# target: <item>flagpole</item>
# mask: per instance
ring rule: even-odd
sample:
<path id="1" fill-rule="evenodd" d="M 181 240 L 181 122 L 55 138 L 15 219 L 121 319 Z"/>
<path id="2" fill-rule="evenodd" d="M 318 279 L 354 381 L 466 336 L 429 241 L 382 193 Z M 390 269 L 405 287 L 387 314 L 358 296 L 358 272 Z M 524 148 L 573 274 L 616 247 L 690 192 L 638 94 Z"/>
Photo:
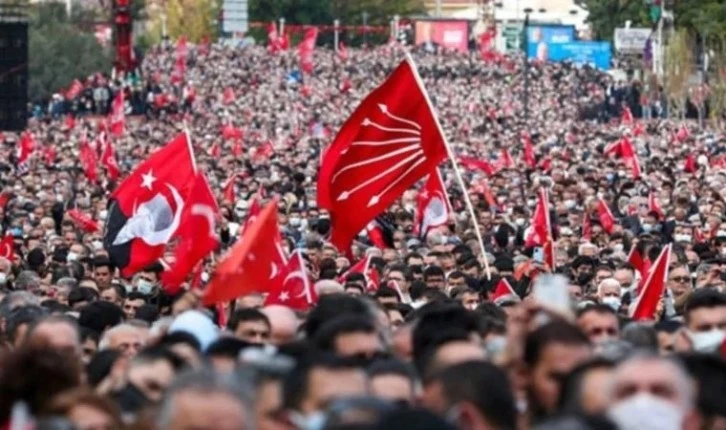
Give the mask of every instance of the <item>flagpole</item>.
<path id="1" fill-rule="evenodd" d="M 438 129 L 441 135 L 449 158 L 452 164 L 456 180 L 462 191 L 467 209 L 473 224 L 475 232 L 481 251 L 484 263 L 487 280 L 491 280 L 491 272 L 482 235 L 479 226 L 477 218 L 466 187 L 462 178 L 461 172 L 453 152 L 444 133 L 433 105 L 424 86 L 414 61 L 409 52 L 406 52 L 406 60 L 410 63 L 416 80 L 432 113 Z"/>

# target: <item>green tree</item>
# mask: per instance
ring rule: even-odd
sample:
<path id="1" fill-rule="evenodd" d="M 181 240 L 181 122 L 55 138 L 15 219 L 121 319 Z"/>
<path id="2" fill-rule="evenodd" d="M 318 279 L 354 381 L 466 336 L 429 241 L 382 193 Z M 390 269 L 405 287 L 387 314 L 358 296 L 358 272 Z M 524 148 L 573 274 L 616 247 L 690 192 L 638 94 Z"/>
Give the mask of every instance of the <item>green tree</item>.
<path id="1" fill-rule="evenodd" d="M 92 33 L 84 33 L 68 21 L 63 4 L 41 3 L 32 6 L 29 30 L 29 96 L 31 100 L 36 101 L 47 99 L 55 92 L 66 88 L 75 79 L 82 79 L 94 73 L 110 71 L 111 62 L 110 53 L 100 45 Z"/>
<path id="2" fill-rule="evenodd" d="M 626 21 L 630 20 L 633 27 L 650 27 L 649 10 L 646 3 L 642 0 L 575 0 L 575 3 L 588 11 L 588 16 L 587 21 L 591 26 L 593 33 L 593 38 L 597 40 L 612 40 L 616 28 L 624 26 Z"/>
<path id="3" fill-rule="evenodd" d="M 680 118 L 684 118 L 686 111 L 686 105 L 691 84 L 691 80 L 694 70 L 694 64 L 693 45 L 692 40 L 685 29 L 681 29 L 672 34 L 666 47 L 665 76 L 665 83 L 664 88 L 669 104 L 669 110 L 673 117 Z"/>

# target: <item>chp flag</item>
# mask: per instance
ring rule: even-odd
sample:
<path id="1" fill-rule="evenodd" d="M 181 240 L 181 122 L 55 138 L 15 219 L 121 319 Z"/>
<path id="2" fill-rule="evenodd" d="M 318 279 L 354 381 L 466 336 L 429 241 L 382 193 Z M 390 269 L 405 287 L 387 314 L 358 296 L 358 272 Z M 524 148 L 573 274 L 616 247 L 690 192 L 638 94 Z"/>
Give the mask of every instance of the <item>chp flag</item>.
<path id="1" fill-rule="evenodd" d="M 372 220 L 382 212 L 406 190 L 435 169 L 447 156 L 448 151 L 442 130 L 413 61 L 409 57 L 403 61 L 383 83 L 366 97 L 341 128 L 335 139 L 324 154 L 318 177 L 318 206 L 330 211 L 332 232 L 331 241 L 339 250 L 347 252 L 354 238 Z"/>
<path id="2" fill-rule="evenodd" d="M 120 185 L 110 197 L 110 207 L 104 234 L 104 248 L 108 251 L 110 259 L 121 271 L 123 276 L 130 276 L 161 258 L 168 242 L 177 233 L 188 197 L 192 190 L 197 172 L 196 164 L 190 140 L 186 133 L 182 133 L 139 165 Z"/>

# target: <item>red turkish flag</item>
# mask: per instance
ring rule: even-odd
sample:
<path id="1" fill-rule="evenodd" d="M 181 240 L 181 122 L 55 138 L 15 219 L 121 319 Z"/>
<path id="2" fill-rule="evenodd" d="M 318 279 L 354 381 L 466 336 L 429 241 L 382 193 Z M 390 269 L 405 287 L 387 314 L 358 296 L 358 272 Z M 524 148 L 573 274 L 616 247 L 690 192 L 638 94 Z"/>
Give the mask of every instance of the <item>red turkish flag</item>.
<path id="1" fill-rule="evenodd" d="M 218 215 L 219 210 L 213 194 L 203 174 L 199 173 L 196 177 L 190 193 L 185 202 L 177 235 L 179 239 L 175 249 L 175 263 L 162 274 L 162 282 L 167 292 L 173 294 L 178 291 L 180 285 L 202 260 L 219 246 L 219 240 L 215 232 L 215 220 Z"/>
<path id="2" fill-rule="evenodd" d="M 232 204 L 235 202 L 235 181 L 238 175 L 233 175 L 226 180 L 223 186 L 223 190 L 224 202 Z"/>
<path id="3" fill-rule="evenodd" d="M 519 296 L 513 289 L 511 285 L 506 278 L 502 277 L 497 284 L 494 291 L 491 296 L 490 299 L 494 304 L 499 305 L 506 301 L 519 301 L 521 300 Z"/>
<path id="4" fill-rule="evenodd" d="M 429 176 L 424 186 L 419 192 L 417 198 L 416 220 L 414 224 L 414 234 L 425 237 L 428 233 L 430 229 L 447 224 L 451 208 L 448 196 L 439 171 L 437 167 Z"/>
<path id="5" fill-rule="evenodd" d="M 310 27 L 305 30 L 303 39 L 298 49 L 300 65 L 302 72 L 309 74 L 314 70 L 313 55 L 316 43 L 318 32 L 317 27 Z"/>
<path id="6" fill-rule="evenodd" d="M 116 95 L 112 103 L 111 112 L 108 119 L 110 133 L 115 136 L 122 136 L 125 128 L 125 109 L 124 94 L 121 89 Z"/>
<path id="7" fill-rule="evenodd" d="M 498 161 L 498 164 L 499 170 L 512 168 L 516 165 L 515 164 L 510 153 L 509 152 L 506 148 L 502 148 L 501 153 L 501 155 Z"/>
<path id="8" fill-rule="evenodd" d="M 698 169 L 695 156 L 693 153 L 689 153 L 686 158 L 684 162 L 684 172 L 689 173 L 695 173 Z"/>
<path id="9" fill-rule="evenodd" d="M 114 148 L 112 143 L 109 139 L 105 138 L 105 134 L 103 132 L 99 137 L 100 143 L 102 148 L 103 148 L 101 156 L 101 163 L 106 170 L 108 175 L 111 180 L 115 180 L 119 177 L 121 172 L 116 159 L 115 154 Z"/>
<path id="10" fill-rule="evenodd" d="M 210 155 L 211 157 L 216 159 L 220 158 L 222 153 L 221 146 L 217 143 L 215 142 L 210 149 Z"/>
<path id="11" fill-rule="evenodd" d="M 630 109 L 628 106 L 624 106 L 622 112 L 621 119 L 621 123 L 624 124 L 632 125 L 634 121 L 634 118 Z"/>
<path id="12" fill-rule="evenodd" d="M 235 246 L 231 249 L 225 258 L 219 263 L 213 276 L 205 291 L 204 301 L 205 307 L 219 302 L 228 301 L 253 292 L 268 292 L 271 281 L 279 272 L 279 268 L 273 266 L 271 271 L 269 267 L 279 257 L 276 241 L 269 238 L 278 237 L 279 233 L 277 222 L 277 200 L 272 200 L 262 211 Z"/>
<path id="13" fill-rule="evenodd" d="M 640 163 L 631 141 L 626 138 L 622 138 L 620 145 L 619 154 L 622 159 L 627 166 L 631 168 L 633 179 L 638 179 L 642 174 Z"/>
<path id="14" fill-rule="evenodd" d="M 74 129 L 76 124 L 75 117 L 74 119 L 73 115 L 66 115 L 65 120 L 65 126 L 68 131 L 69 129 L 69 131 Z"/>
<path id="15" fill-rule="evenodd" d="M 191 143 L 186 134 L 182 133 L 139 165 L 119 186 L 111 196 L 111 203 L 105 231 L 104 245 L 113 263 L 122 270 L 123 276 L 130 276 L 161 258 L 168 242 L 175 236 L 180 225 L 185 204 L 194 184 L 197 170 Z"/>
<path id="16" fill-rule="evenodd" d="M 600 222 L 604 230 L 608 234 L 612 234 L 616 223 L 615 219 L 606 202 L 601 198 L 598 201 L 598 205 L 597 207 L 599 215 Z"/>
<path id="17" fill-rule="evenodd" d="M 257 161 L 266 160 L 270 158 L 275 152 L 272 142 L 269 140 L 257 148 L 253 158 Z"/>
<path id="18" fill-rule="evenodd" d="M 657 307 L 665 291 L 668 275 L 671 250 L 671 245 L 669 244 L 662 250 L 660 255 L 651 268 L 638 297 L 637 297 L 631 310 L 631 318 L 636 321 L 653 320 L 656 318 L 656 313 Z"/>
<path id="19" fill-rule="evenodd" d="M 200 56 L 206 56 L 209 54 L 210 44 L 209 36 L 208 35 L 204 35 L 201 39 L 198 46 L 198 52 Z"/>
<path id="20" fill-rule="evenodd" d="M 649 261 L 643 257 L 639 251 L 636 246 L 633 246 L 628 256 L 627 261 L 630 265 L 634 267 L 640 275 L 641 279 L 645 279 L 649 270 L 651 265 Z"/>
<path id="21" fill-rule="evenodd" d="M 332 232 L 331 242 L 341 250 L 347 250 L 355 236 L 374 218 L 383 211 L 406 190 L 431 171 L 448 155 L 443 134 L 414 65 L 409 59 L 402 62 L 387 80 L 365 98 L 361 104 L 346 122 L 324 155 L 318 178 L 318 205 L 330 211 Z"/>
<path id="22" fill-rule="evenodd" d="M 655 196 L 653 192 L 650 192 L 648 198 L 649 212 L 654 212 L 658 215 L 658 219 L 661 220 L 665 218 L 665 215 L 663 210 L 661 206 Z"/>
<path id="23" fill-rule="evenodd" d="M 641 123 L 636 123 L 632 131 L 633 135 L 633 136 L 637 137 L 643 135 L 645 132 L 645 126 Z"/>
<path id="24" fill-rule="evenodd" d="M 80 228 L 84 231 L 88 233 L 94 233 L 100 231 L 100 227 L 97 221 L 93 220 L 90 215 L 81 211 L 77 209 L 70 209 L 67 213 L 72 220 L 75 225 Z"/>
<path id="25" fill-rule="evenodd" d="M 369 240 L 374 246 L 380 249 L 384 249 L 388 247 L 383 236 L 382 230 L 379 224 L 375 220 L 374 222 L 369 223 L 366 228 Z"/>
<path id="26" fill-rule="evenodd" d="M 51 143 L 47 144 L 44 148 L 43 155 L 46 165 L 50 166 L 55 164 L 56 152 L 55 145 Z"/>
<path id="27" fill-rule="evenodd" d="M 342 41 L 339 43 L 338 56 L 342 61 L 346 61 L 349 57 L 349 53 L 348 49 Z"/>
<path id="28" fill-rule="evenodd" d="M 66 90 L 65 96 L 67 100 L 72 100 L 76 98 L 82 92 L 84 88 L 82 83 L 77 79 L 75 79 L 71 84 L 67 91 Z"/>
<path id="29" fill-rule="evenodd" d="M 589 213 L 585 212 L 583 215 L 582 238 L 587 241 L 591 241 L 592 237 L 592 227 L 590 218 Z"/>
<path id="30" fill-rule="evenodd" d="M 523 138 L 524 142 L 524 148 L 523 152 L 524 156 L 524 161 L 525 165 L 531 169 L 535 169 L 537 164 L 536 162 L 533 144 L 529 135 L 525 134 Z"/>
<path id="31" fill-rule="evenodd" d="M 35 143 L 33 135 L 30 132 L 26 131 L 21 134 L 19 143 L 18 152 L 18 165 L 25 163 L 29 159 L 35 148 Z"/>
<path id="32" fill-rule="evenodd" d="M 252 202 L 249 208 L 246 219 L 244 223 L 240 229 L 240 236 L 244 234 L 244 233 L 254 222 L 258 217 L 260 215 L 261 209 L 258 199 L 255 198 Z"/>
<path id="33" fill-rule="evenodd" d="M 6 234 L 4 238 L 0 242 L 0 256 L 12 261 L 14 257 L 15 251 L 14 237 L 10 234 Z"/>
<path id="34" fill-rule="evenodd" d="M 289 261 L 278 278 L 278 281 L 272 284 L 264 304 L 265 306 L 277 304 L 285 306 L 295 310 L 303 311 L 307 310 L 318 301 L 317 295 L 305 266 L 305 262 L 299 250 L 296 250 L 291 256 Z"/>
<path id="35" fill-rule="evenodd" d="M 222 136 L 225 140 L 238 139 L 243 139 L 244 133 L 242 129 L 234 127 L 232 124 L 227 124 L 222 127 Z"/>
<path id="36" fill-rule="evenodd" d="M 530 227 L 525 232 L 525 246 L 530 247 L 539 246 L 543 248 L 545 259 L 545 263 L 549 266 L 551 270 L 555 270 L 556 264 L 549 210 L 549 198 L 546 190 L 540 189 L 538 193 L 538 199 L 532 219 Z"/>
<path id="37" fill-rule="evenodd" d="M 223 99 L 223 103 L 228 105 L 234 103 L 236 100 L 236 96 L 233 89 L 230 87 L 226 87 L 223 92 L 222 99 Z"/>
<path id="38" fill-rule="evenodd" d="M 497 173 L 498 169 L 493 166 L 489 161 L 472 157 L 459 157 L 458 160 L 459 164 L 465 169 L 469 171 L 473 171 L 476 170 L 484 172 L 487 176 L 491 176 Z"/>
<path id="39" fill-rule="evenodd" d="M 367 256 L 359 260 L 338 278 L 340 282 L 345 282 L 350 274 L 357 273 L 364 274 L 366 281 L 366 288 L 370 291 L 376 291 L 380 282 L 377 270 L 371 263 L 371 256 L 367 254 Z"/>
<path id="40" fill-rule="evenodd" d="M 94 183 L 98 181 L 98 164 L 97 153 L 90 145 L 84 136 L 80 143 L 80 150 L 79 159 L 83 167 L 86 176 L 89 180 Z"/>
<path id="41" fill-rule="evenodd" d="M 232 151 L 233 156 L 237 158 L 241 157 L 243 153 L 243 145 L 241 139 L 236 139 Z"/>
<path id="42" fill-rule="evenodd" d="M 270 22 L 267 27 L 268 43 L 268 47 L 267 45 L 268 52 L 273 53 L 277 53 L 280 49 L 280 42 L 275 22 Z"/>

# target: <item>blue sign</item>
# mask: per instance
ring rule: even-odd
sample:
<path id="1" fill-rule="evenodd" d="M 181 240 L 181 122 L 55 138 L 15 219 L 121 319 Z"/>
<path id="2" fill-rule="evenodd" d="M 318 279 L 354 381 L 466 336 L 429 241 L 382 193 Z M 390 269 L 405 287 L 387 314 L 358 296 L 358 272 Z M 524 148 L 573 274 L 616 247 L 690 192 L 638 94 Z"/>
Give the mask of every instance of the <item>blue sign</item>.
<path id="1" fill-rule="evenodd" d="M 551 46 L 575 41 L 575 30 L 574 26 L 552 25 L 541 26 L 535 25 L 527 27 L 527 54 L 529 58 L 537 58 L 543 61 L 547 59 L 546 55 Z"/>
<path id="2" fill-rule="evenodd" d="M 557 44 L 549 46 L 549 60 L 554 61 L 570 61 L 576 64 L 587 64 L 592 65 L 602 70 L 609 70 L 611 61 L 611 46 L 610 42 L 577 41 L 569 43 Z"/>

